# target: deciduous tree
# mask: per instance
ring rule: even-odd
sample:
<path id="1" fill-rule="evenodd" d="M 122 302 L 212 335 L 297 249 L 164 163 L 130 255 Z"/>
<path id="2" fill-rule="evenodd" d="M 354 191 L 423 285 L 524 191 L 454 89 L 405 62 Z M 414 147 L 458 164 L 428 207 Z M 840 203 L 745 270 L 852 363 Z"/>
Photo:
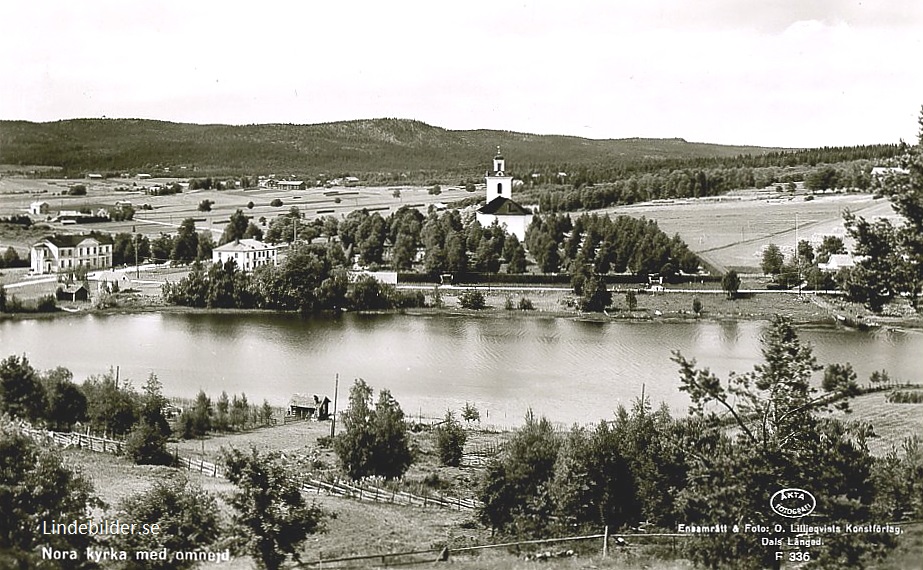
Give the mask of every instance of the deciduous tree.
<path id="1" fill-rule="evenodd" d="M 69 533 L 48 534 L 40 532 L 43 524 L 83 520 L 87 517 L 90 507 L 98 504 L 92 496 L 92 483 L 68 467 L 56 451 L 40 447 L 8 420 L 0 418 L 0 521 L 0 568 L 34 568 L 51 570 L 85 568 L 87 562 L 82 552 L 92 544 L 93 537 L 87 534 Z M 77 560 L 42 560 L 41 551 L 42 546 L 65 551 L 73 549 L 79 552 Z"/>
<path id="2" fill-rule="evenodd" d="M 46 394 L 37 374 L 25 355 L 19 356 L 12 355 L 0 361 L 0 410 L 16 418 L 31 421 L 37 421 L 43 417 L 46 409 Z"/>
<path id="3" fill-rule="evenodd" d="M 326 515 L 316 504 L 309 504 L 305 501 L 297 478 L 285 468 L 278 452 L 261 453 L 253 446 L 248 454 L 233 448 L 225 454 L 226 478 L 238 488 L 231 496 L 229 502 L 234 510 L 233 523 L 236 530 L 235 550 L 239 553 L 251 555 L 259 567 L 268 570 L 278 570 L 290 555 L 295 562 L 299 562 L 299 549 L 308 536 L 324 530 Z"/>
<path id="4" fill-rule="evenodd" d="M 413 460 L 409 444 L 403 411 L 387 389 L 381 390 L 376 405 L 372 409 L 372 389 L 361 379 L 357 379 L 350 391 L 349 408 L 342 415 L 344 431 L 338 434 L 334 442 L 334 449 L 345 472 L 354 479 L 372 475 L 394 478 L 402 476 Z"/>

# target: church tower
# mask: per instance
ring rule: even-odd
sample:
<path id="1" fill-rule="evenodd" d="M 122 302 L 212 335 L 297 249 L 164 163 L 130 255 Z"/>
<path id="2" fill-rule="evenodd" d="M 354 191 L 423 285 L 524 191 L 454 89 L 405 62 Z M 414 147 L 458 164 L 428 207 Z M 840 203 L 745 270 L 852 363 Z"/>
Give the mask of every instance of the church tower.
<path id="1" fill-rule="evenodd" d="M 499 197 L 510 199 L 512 198 L 512 176 L 507 176 L 505 170 L 505 161 L 498 146 L 496 155 L 493 160 L 493 170 L 487 172 L 485 177 L 486 183 L 486 197 L 488 205 L 493 200 Z"/>

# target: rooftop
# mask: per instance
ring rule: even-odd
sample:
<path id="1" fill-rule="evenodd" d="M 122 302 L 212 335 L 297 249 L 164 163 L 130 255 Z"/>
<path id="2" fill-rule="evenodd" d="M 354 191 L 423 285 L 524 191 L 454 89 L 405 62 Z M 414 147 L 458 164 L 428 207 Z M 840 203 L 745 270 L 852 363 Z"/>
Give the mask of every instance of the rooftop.
<path id="1" fill-rule="evenodd" d="M 495 215 L 505 215 L 520 216 L 529 215 L 532 213 L 513 200 L 505 197 L 497 197 L 479 209 L 477 213 Z"/>
<path id="2" fill-rule="evenodd" d="M 231 252 L 238 252 L 255 251 L 272 250 L 276 249 L 275 246 L 253 239 L 240 239 L 217 247 L 212 251 Z"/>

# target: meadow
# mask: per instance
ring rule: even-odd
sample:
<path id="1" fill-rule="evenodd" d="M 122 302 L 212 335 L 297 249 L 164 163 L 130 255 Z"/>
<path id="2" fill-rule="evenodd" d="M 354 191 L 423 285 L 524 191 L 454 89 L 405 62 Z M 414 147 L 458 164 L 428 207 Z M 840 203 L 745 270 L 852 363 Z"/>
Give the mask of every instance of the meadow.
<path id="1" fill-rule="evenodd" d="M 721 197 L 692 200 L 658 201 L 607 209 L 606 213 L 622 214 L 655 220 L 663 231 L 670 235 L 678 233 L 694 252 L 720 270 L 733 269 L 743 273 L 760 273 L 759 267 L 763 248 L 771 242 L 789 253 L 800 239 L 811 241 L 827 234 L 845 237 L 842 214 L 847 209 L 868 219 L 893 215 L 889 201 L 875 198 L 869 194 L 819 194 L 814 196 L 802 193 L 793 196 L 782 194 L 770 194 L 760 191 L 739 191 Z"/>
<path id="2" fill-rule="evenodd" d="M 439 194 L 432 194 L 429 187 L 403 185 L 366 187 L 310 187 L 304 190 L 293 190 L 258 188 L 219 190 L 193 190 L 174 195 L 158 196 L 145 194 L 143 189 L 155 186 L 168 186 L 186 179 L 160 178 L 143 180 L 129 179 L 87 180 L 45 179 L 4 176 L 0 180 L 0 216 L 28 213 L 30 203 L 37 201 L 49 202 L 52 217 L 62 210 L 98 209 L 115 206 L 117 201 L 129 200 L 136 210 L 134 220 L 63 226 L 57 223 L 46 222 L 47 227 L 40 224 L 27 230 L 0 229 L 0 247 L 5 248 L 12 244 L 23 255 L 34 240 L 51 231 L 86 232 L 93 230 L 115 233 L 136 231 L 149 237 L 174 232 L 185 218 L 194 218 L 198 230 L 211 232 L 217 240 L 231 216 L 239 208 L 258 223 L 265 218 L 264 230 L 275 216 L 288 213 L 294 205 L 308 220 L 327 215 L 343 218 L 351 211 L 364 208 L 386 215 L 405 205 L 423 208 L 470 197 L 471 193 L 457 186 L 442 186 Z M 87 187 L 86 196 L 66 195 L 67 190 L 78 183 Z M 199 204 L 205 200 L 212 201 L 210 212 L 199 211 Z M 281 200 L 282 206 L 271 206 L 273 200 Z"/>

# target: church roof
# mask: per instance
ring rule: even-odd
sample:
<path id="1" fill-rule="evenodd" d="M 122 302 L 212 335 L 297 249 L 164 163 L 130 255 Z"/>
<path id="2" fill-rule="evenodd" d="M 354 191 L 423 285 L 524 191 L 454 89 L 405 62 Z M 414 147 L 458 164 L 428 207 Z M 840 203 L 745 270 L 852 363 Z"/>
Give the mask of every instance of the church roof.
<path id="1" fill-rule="evenodd" d="M 529 215 L 532 213 L 513 200 L 505 197 L 497 197 L 479 209 L 477 213 L 496 215 L 511 215 L 516 216 Z"/>

